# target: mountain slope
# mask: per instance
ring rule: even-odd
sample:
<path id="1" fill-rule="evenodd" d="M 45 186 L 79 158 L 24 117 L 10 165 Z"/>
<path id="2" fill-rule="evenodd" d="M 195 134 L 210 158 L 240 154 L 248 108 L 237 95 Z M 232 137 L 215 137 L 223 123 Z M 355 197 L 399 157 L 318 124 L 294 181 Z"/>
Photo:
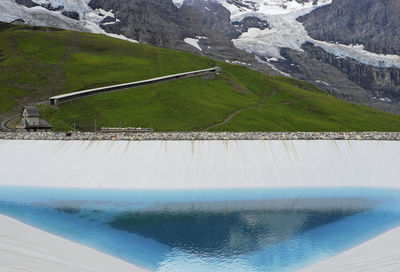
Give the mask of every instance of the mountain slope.
<path id="1" fill-rule="evenodd" d="M 213 60 L 187 53 L 157 48 L 146 45 L 134 44 L 100 35 L 92 35 L 70 31 L 62 31 L 52 28 L 44 28 L 21 26 L 13 26 L 6 24 L 0 24 L 4 29 L 0 33 L 0 51 L 2 55 L 0 63 L 0 93 L 2 97 L 0 101 L 0 113 L 8 112 L 16 105 L 20 106 L 24 103 L 42 101 L 53 95 L 94 87 L 126 82 L 210 67 L 216 64 Z"/>
<path id="2" fill-rule="evenodd" d="M 140 88 L 84 98 L 61 105 L 57 109 L 40 106 L 42 117 L 46 119 L 58 130 L 72 129 L 75 122 L 79 130 L 94 130 L 94 118 L 98 126 L 119 126 L 121 121 L 124 126 L 151 126 L 158 131 L 174 130 L 247 131 L 271 130 L 275 131 L 298 130 L 310 131 L 333 130 L 347 131 L 352 130 L 400 130 L 400 116 L 389 114 L 373 109 L 344 102 L 326 94 L 307 83 L 284 77 L 273 77 L 242 67 L 187 53 L 119 40 L 105 36 L 46 28 L 7 25 L 1 24 L 0 43 L 2 58 L 0 65 L 0 90 L 1 112 L 10 114 L 19 112 L 23 105 L 44 100 L 52 95 L 75 91 L 87 88 L 150 78 L 156 76 L 216 66 L 223 68 L 221 74 L 215 77 L 193 78 L 178 80 Z"/>
<path id="3" fill-rule="evenodd" d="M 398 4 L 396 0 L 251 0 L 70 0 L 2 0 L 0 4 L 0 20 L 10 22 L 16 19 L 22 19 L 29 24 L 61 27 L 61 28 L 98 33 L 130 39 L 163 47 L 191 52 L 243 65 L 271 75 L 281 74 L 304 80 L 339 98 L 391 112 L 400 113 L 400 57 L 398 53 L 399 37 Z M 315 47 L 307 46 L 310 41 Z M 354 42 L 363 44 L 353 46 Z"/>
<path id="4" fill-rule="evenodd" d="M 320 92 L 312 86 L 303 83 L 293 82 L 285 82 L 285 78 L 266 78 L 262 75 L 258 77 L 250 70 L 243 68 L 226 66 L 222 65 L 224 72 L 217 78 L 208 80 L 197 78 L 174 81 L 153 86 L 85 98 L 61 105 L 58 110 L 49 108 L 42 111 L 42 115 L 58 130 L 73 129 L 74 121 L 78 129 L 85 130 L 94 130 L 94 119 L 98 128 L 102 126 L 130 126 L 151 127 L 158 131 L 314 131 L 400 131 L 400 119 L 398 115 L 389 114 L 367 107 L 351 104 Z M 235 86 L 232 76 L 242 84 Z"/>

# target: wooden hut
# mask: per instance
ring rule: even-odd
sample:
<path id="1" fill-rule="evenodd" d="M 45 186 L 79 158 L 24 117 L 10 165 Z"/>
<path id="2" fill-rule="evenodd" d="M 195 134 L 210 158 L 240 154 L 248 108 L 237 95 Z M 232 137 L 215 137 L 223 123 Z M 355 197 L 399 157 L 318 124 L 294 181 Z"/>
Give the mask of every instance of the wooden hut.
<path id="1" fill-rule="evenodd" d="M 39 112 L 37 108 L 33 106 L 25 106 L 21 114 L 21 122 L 16 126 L 17 130 L 34 131 L 46 131 L 52 128 L 45 120 L 40 119 L 40 117 Z"/>

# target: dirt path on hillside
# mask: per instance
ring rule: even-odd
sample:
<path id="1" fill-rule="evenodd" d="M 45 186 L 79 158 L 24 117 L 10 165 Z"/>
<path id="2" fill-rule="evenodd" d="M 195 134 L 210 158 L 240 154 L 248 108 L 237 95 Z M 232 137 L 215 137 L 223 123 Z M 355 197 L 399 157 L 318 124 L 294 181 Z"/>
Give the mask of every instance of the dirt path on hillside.
<path id="1" fill-rule="evenodd" d="M 208 130 L 222 125 L 228 122 L 236 115 L 244 111 L 264 106 L 267 103 L 265 102 L 262 103 L 257 105 L 255 105 L 243 108 L 240 109 L 231 114 L 223 121 L 219 123 L 213 125 L 204 129 L 204 131 L 208 131 Z M 266 99 L 266 100 L 271 98 L 276 95 L 279 91 L 280 90 L 275 90 L 271 92 L 271 93 Z"/>
<path id="2" fill-rule="evenodd" d="M 262 104 L 250 106 L 248 107 L 242 108 L 229 115 L 225 120 L 219 123 L 213 125 L 203 130 L 206 131 L 207 131 L 211 129 L 222 125 L 225 124 L 230 121 L 233 117 L 242 112 L 256 108 L 262 107 L 266 105 L 267 105 L 267 101 L 263 103 Z M 286 105 L 301 101 L 308 100 L 308 98 L 304 98 L 302 99 L 297 99 L 284 102 L 276 104 L 274 105 Z M 279 91 L 275 91 L 266 99 L 270 99 L 271 98 L 278 93 L 279 93 Z"/>
<path id="3" fill-rule="evenodd" d="M 259 105 L 255 105 L 248 107 L 240 109 L 231 114 L 223 121 L 219 123 L 213 125 L 205 129 L 204 131 L 208 131 L 208 130 L 222 125 L 228 122 L 236 115 L 244 111 L 260 107 L 264 106 L 266 104 L 261 104 Z"/>

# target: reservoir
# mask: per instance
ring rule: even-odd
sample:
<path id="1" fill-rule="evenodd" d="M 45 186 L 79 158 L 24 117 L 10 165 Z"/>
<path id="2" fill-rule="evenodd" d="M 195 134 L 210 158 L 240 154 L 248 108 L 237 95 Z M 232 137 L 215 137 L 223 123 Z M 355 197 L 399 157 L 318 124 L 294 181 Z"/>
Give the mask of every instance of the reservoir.
<path id="1" fill-rule="evenodd" d="M 152 271 L 294 271 L 336 255 L 388 231 L 400 226 L 400 194 L 398 176 L 400 145 L 394 141 L 336 141 L 332 140 L 266 141 L 61 141 L 34 141 L 0 140 L 0 164 L 3 170 L 0 182 L 0 213 L 32 226 L 100 251 Z"/>
<path id="2" fill-rule="evenodd" d="M 342 188 L 204 189 L 200 190 L 134 189 L 83 189 L 36 187 L 6 187 L 0 189 L 0 213 L 13 217 L 25 223 L 101 251 L 153 271 L 226 271 L 227 267 L 233 271 L 294 271 L 307 265 L 334 255 L 384 232 L 400 225 L 400 191 L 387 189 L 365 188 Z"/>

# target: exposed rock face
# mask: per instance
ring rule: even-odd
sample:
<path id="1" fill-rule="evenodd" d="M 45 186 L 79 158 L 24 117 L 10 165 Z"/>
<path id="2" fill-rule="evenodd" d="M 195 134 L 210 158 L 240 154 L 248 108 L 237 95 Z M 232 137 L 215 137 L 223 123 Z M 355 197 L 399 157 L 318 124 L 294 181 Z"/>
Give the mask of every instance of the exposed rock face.
<path id="1" fill-rule="evenodd" d="M 64 11 L 61 13 L 65 16 L 75 20 L 79 20 L 80 16 L 78 15 L 80 14 L 74 11 Z"/>
<path id="2" fill-rule="evenodd" d="M 177 16 L 176 15 L 176 8 L 171 1 L 133 0 L 135 1 L 125 0 L 108 1 L 106 0 L 92 0 L 88 5 L 94 9 L 99 8 L 106 10 L 113 10 L 115 15 L 120 21 L 119 23 L 107 25 L 103 27 L 106 31 L 119 34 L 123 34 L 128 37 L 138 40 L 140 42 L 148 43 L 159 46 L 169 47 L 173 47 L 174 45 L 173 41 L 182 39 L 182 35 L 179 33 Z"/>
<path id="3" fill-rule="evenodd" d="M 230 4 L 232 4 L 240 8 L 250 9 L 252 10 L 256 10 L 256 7 L 254 2 L 250 1 L 233 0 L 227 0 L 226 2 Z"/>
<path id="4" fill-rule="evenodd" d="M 58 6 L 54 6 L 56 7 L 52 6 L 49 2 L 48 4 L 42 4 L 41 6 L 51 11 L 59 11 L 64 9 L 64 6 L 60 5 Z"/>
<path id="5" fill-rule="evenodd" d="M 58 11 L 63 9 L 64 8 L 62 5 L 55 7 L 53 7 L 50 3 L 44 4 L 40 4 L 36 3 L 31 0 L 15 0 L 16 3 L 20 5 L 22 5 L 26 7 L 30 8 L 38 6 L 40 6 L 47 9 L 51 11 Z"/>
<path id="6" fill-rule="evenodd" d="M 337 68 L 348 76 L 348 78 L 366 90 L 370 92 L 372 96 L 379 97 L 387 97 L 393 102 L 400 102 L 400 70 L 392 68 L 382 68 L 365 65 L 348 58 L 337 57 L 309 43 L 306 43 L 301 47 L 315 58 L 325 63 L 327 63 Z"/>
<path id="7" fill-rule="evenodd" d="M 400 94 L 399 69 L 387 68 L 381 68 L 365 65 L 349 58 L 340 58 L 327 52 L 320 48 L 309 43 L 302 45 L 303 52 L 287 49 L 282 49 L 281 54 L 285 59 L 273 64 L 281 70 L 291 74 L 293 77 L 310 82 L 328 93 L 347 101 L 374 107 L 386 111 L 396 113 L 400 113 Z"/>
<path id="8" fill-rule="evenodd" d="M 92 0 L 88 5 L 94 9 L 101 8 L 105 10 L 113 10 L 114 15 L 119 21 L 113 24 L 101 24 L 102 28 L 108 32 L 120 34 L 143 43 L 147 43 L 168 48 L 190 51 L 194 53 L 200 53 L 198 50 L 183 41 L 186 38 L 191 38 L 204 37 L 199 39 L 199 44 L 202 49 L 202 54 L 217 58 L 224 60 L 235 61 L 251 64 L 260 70 L 272 73 L 271 69 L 258 63 L 252 55 L 236 48 L 230 40 L 236 37 L 242 33 L 230 22 L 230 13 L 221 5 L 214 1 L 196 0 L 186 0 L 182 6 L 178 8 L 169 0 Z"/>
<path id="9" fill-rule="evenodd" d="M 40 5 L 36 3 L 31 0 L 15 0 L 16 3 L 20 5 L 22 5 L 29 8 L 34 7 Z"/>
<path id="10" fill-rule="evenodd" d="M 186 3 L 179 9 L 169 0 L 117 0 L 113 1 L 103 0 L 92 0 L 88 5 L 94 9 L 99 8 L 112 11 L 121 22 L 115 24 L 104 26 L 105 31 L 122 34 L 139 41 L 169 48 L 174 48 L 181 43 L 184 38 L 188 37 L 205 36 L 205 37 L 219 35 L 222 37 L 236 37 L 239 33 L 230 22 L 229 17 L 229 12 L 220 5 L 214 2 L 194 0 Z"/>
<path id="11" fill-rule="evenodd" d="M 395 54 L 400 55 L 400 0 L 334 0 L 331 5 L 322 7 L 299 19 L 304 25 L 310 36 L 318 40 L 331 41 L 338 42 L 344 44 L 363 44 L 366 50 L 383 54 Z"/>
<path id="12" fill-rule="evenodd" d="M 102 25 L 109 23 L 112 23 L 110 22 L 114 23 L 116 22 L 116 18 L 109 16 L 105 17 L 101 22 Z"/>
<path id="13" fill-rule="evenodd" d="M 197 31 L 200 25 L 204 32 L 213 31 L 218 33 L 223 34 L 230 38 L 230 39 L 236 37 L 240 34 L 232 24 L 231 24 L 229 11 L 217 2 L 204 0 L 186 0 L 183 6 L 179 9 L 180 17 L 186 22 L 190 21 L 189 26 L 193 31 Z"/>
<path id="14" fill-rule="evenodd" d="M 242 20 L 243 21 L 237 22 L 232 22 L 232 24 L 236 26 L 237 29 L 241 32 L 246 32 L 250 29 L 248 28 L 260 28 L 258 29 L 263 30 L 270 27 L 267 21 L 266 20 L 262 20 L 256 17 L 247 17 Z"/>
<path id="15" fill-rule="evenodd" d="M 294 77 L 303 80 L 308 81 L 329 93 L 344 100 L 360 103 L 365 103 L 370 100 L 370 96 L 368 92 L 347 78 L 346 74 L 345 74 L 338 69 L 316 58 L 310 53 L 306 51 L 302 52 L 289 49 L 282 49 L 281 53 L 285 60 L 281 60 L 275 63 L 275 66 L 281 70 L 289 73 Z"/>

